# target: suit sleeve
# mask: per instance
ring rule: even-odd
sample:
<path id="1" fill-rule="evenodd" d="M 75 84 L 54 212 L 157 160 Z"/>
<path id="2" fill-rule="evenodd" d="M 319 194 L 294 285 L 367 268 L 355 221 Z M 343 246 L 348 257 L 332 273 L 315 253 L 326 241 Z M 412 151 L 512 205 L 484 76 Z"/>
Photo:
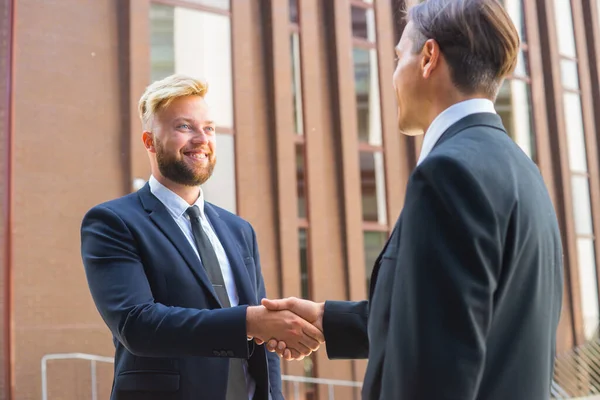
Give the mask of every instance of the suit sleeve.
<path id="1" fill-rule="evenodd" d="M 397 270 L 395 274 L 385 358 L 383 369 L 381 398 L 400 399 L 476 400 L 486 357 L 486 340 L 492 319 L 493 303 L 502 256 L 502 233 L 489 195 L 469 170 L 453 159 L 436 157 L 425 162 L 415 171 L 407 189 Z"/>
<path id="2" fill-rule="evenodd" d="M 277 354 L 266 351 L 265 345 L 257 346 L 258 349 L 266 352 L 270 387 L 273 400 L 285 400 L 282 391 L 282 382 L 280 362 L 279 356 Z M 253 253 L 253 257 L 255 262 L 256 270 L 257 287 L 258 299 L 267 298 L 265 285 L 260 262 L 260 258 L 256 236 L 255 232 L 251 225 L 249 224 L 252 235 Z"/>
<path id="3" fill-rule="evenodd" d="M 367 325 L 369 304 L 368 301 L 354 302 L 342 301 L 326 301 L 323 317 L 323 327 L 326 344 L 327 354 L 329 359 L 359 359 L 368 358 L 369 348 Z"/>
<path id="4" fill-rule="evenodd" d="M 82 221 L 81 236 L 81 252 L 90 291 L 99 312 L 115 337 L 132 353 L 139 356 L 154 357 L 169 357 L 192 356 L 213 357 L 224 352 L 230 357 L 239 358 L 249 358 L 246 331 L 246 306 L 234 307 L 225 309 L 205 310 L 168 306 L 155 302 L 134 237 L 125 223 L 115 212 L 105 206 L 97 206 L 88 212 Z"/>

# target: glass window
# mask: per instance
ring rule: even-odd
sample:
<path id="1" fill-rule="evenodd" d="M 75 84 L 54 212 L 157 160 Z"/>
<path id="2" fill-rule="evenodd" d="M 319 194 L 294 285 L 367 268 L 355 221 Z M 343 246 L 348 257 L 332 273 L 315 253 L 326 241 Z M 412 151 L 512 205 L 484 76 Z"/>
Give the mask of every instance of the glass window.
<path id="1" fill-rule="evenodd" d="M 299 240 L 300 262 L 301 293 L 301 297 L 305 299 L 310 299 L 310 294 L 308 270 L 307 234 L 307 230 L 303 228 L 299 228 Z"/>
<path id="2" fill-rule="evenodd" d="M 299 37 L 298 33 L 291 33 L 291 43 L 292 71 L 292 90 L 293 98 L 294 120 L 294 127 L 295 133 L 302 135 L 303 133 L 302 89 L 301 82 L 300 48 Z"/>
<path id="3" fill-rule="evenodd" d="M 299 23 L 298 12 L 298 0 L 289 0 L 289 19 L 291 23 Z"/>
<path id="4" fill-rule="evenodd" d="M 363 220 L 385 224 L 387 223 L 386 206 L 386 200 L 383 155 L 379 152 L 360 152 L 360 167 L 362 200 Z"/>
<path id="5" fill-rule="evenodd" d="M 523 0 L 504 0 L 504 5 L 507 12 L 510 16 L 513 22 L 518 30 L 521 42 L 526 43 L 527 41 L 527 36 L 525 18 L 524 5 Z"/>
<path id="6" fill-rule="evenodd" d="M 572 172 L 587 172 L 586 151 L 584 137 L 584 130 L 582 116 L 582 110 L 580 96 L 576 93 L 565 92 L 563 96 L 565 123 L 568 147 L 570 168 Z"/>
<path id="7" fill-rule="evenodd" d="M 216 145 L 217 162 L 212 177 L 202 185 L 203 190 L 206 200 L 215 204 L 233 213 L 236 213 L 236 188 L 235 159 L 234 136 L 229 134 L 217 134 Z"/>
<path id="8" fill-rule="evenodd" d="M 211 108 L 217 125 L 221 127 L 233 127 L 232 71 L 231 58 L 231 43 L 230 20 L 228 16 L 178 7 L 174 7 L 156 4 L 152 4 L 150 11 L 151 49 L 151 76 L 154 81 L 173 73 L 181 73 L 191 75 L 207 81 L 209 88 L 206 99 Z"/>
<path id="9" fill-rule="evenodd" d="M 573 201 L 572 199 L 574 215 L 576 232 L 579 235 L 592 235 L 593 233 L 589 186 L 589 181 L 587 175 L 578 175 L 574 174 L 571 179 L 572 187 L 571 186 Z"/>
<path id="10" fill-rule="evenodd" d="M 578 73 L 578 66 L 576 61 L 568 59 L 561 59 L 561 78 L 562 84 L 564 89 L 579 90 Z"/>
<path id="11" fill-rule="evenodd" d="M 379 87 L 377 63 L 377 52 L 373 49 L 367 49 L 355 48 L 353 52 L 356 94 L 358 133 L 360 141 L 371 145 L 378 146 L 382 146 L 382 134 Z"/>
<path id="12" fill-rule="evenodd" d="M 505 81 L 499 92 L 496 102 L 496 110 L 501 117 L 504 125 L 512 139 L 516 142 L 527 155 L 535 160 L 535 138 L 532 123 L 532 112 L 530 86 L 527 82 L 516 79 L 511 79 Z"/>
<path id="13" fill-rule="evenodd" d="M 593 239 L 589 238 L 577 238 L 577 246 L 579 262 L 579 273 L 581 289 L 582 310 L 584 330 L 587 340 L 593 338 L 599 322 L 598 295 L 597 279 Z"/>
<path id="14" fill-rule="evenodd" d="M 363 234 L 364 243 L 365 265 L 365 269 L 367 284 L 367 293 L 370 285 L 370 281 L 374 265 L 386 242 L 389 235 L 385 232 L 381 232 L 365 231 Z"/>
<path id="15" fill-rule="evenodd" d="M 555 24 L 557 32 L 558 45 L 559 53 L 564 56 L 573 57 L 573 58 L 577 57 L 574 33 L 572 14 L 570 0 L 554 0 L 554 4 Z"/>
<path id="16" fill-rule="evenodd" d="M 158 80 L 175 73 L 175 62 L 173 38 L 174 33 L 174 8 L 168 6 L 153 4 L 150 9 L 150 22 L 151 36 L 150 41 L 151 49 L 151 82 Z"/>
<path id="17" fill-rule="evenodd" d="M 521 50 L 520 50 L 517 57 L 517 63 L 514 71 L 513 74 L 515 77 L 524 78 L 529 76 L 529 72 L 528 55 L 525 51 Z"/>
<path id="18" fill-rule="evenodd" d="M 298 217 L 303 219 L 307 218 L 306 191 L 305 168 L 305 156 L 304 152 L 305 148 L 301 143 L 296 146 L 296 178 L 297 186 L 298 208 Z"/>
<path id="19" fill-rule="evenodd" d="M 229 10 L 230 8 L 230 0 L 184 0 L 187 2 L 210 7 L 223 10 Z"/>
<path id="20" fill-rule="evenodd" d="M 353 37 L 367 40 L 372 42 L 375 41 L 375 28 L 374 14 L 373 9 L 369 8 L 365 8 L 352 6 L 351 9 L 352 27 L 352 31 Z"/>

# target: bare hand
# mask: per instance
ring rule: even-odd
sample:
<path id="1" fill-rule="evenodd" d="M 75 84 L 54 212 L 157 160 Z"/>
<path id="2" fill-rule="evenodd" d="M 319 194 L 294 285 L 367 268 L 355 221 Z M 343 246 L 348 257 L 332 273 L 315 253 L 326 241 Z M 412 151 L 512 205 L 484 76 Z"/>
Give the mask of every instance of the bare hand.
<path id="1" fill-rule="evenodd" d="M 289 310 L 301 317 L 315 326 L 319 331 L 323 332 L 323 321 L 324 303 L 317 303 L 307 300 L 291 297 L 286 299 L 276 300 L 263 299 L 261 304 L 271 311 L 276 311 Z M 305 357 L 297 351 L 282 338 L 274 337 L 267 344 L 267 350 L 271 352 L 275 352 L 287 360 L 300 360 Z"/>
<path id="2" fill-rule="evenodd" d="M 277 338 L 283 342 L 288 351 L 299 359 L 303 358 L 319 348 L 324 341 L 323 333 L 310 323 L 294 313 L 287 310 L 275 311 L 269 310 L 262 306 L 254 306 L 247 309 L 247 332 L 248 336 L 253 337 L 256 342 L 261 344 L 270 339 Z"/>

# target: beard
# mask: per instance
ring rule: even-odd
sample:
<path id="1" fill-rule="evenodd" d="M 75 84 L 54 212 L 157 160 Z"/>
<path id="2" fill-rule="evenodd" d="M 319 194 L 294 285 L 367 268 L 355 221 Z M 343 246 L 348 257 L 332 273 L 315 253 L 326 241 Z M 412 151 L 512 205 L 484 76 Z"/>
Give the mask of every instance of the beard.
<path id="1" fill-rule="evenodd" d="M 216 156 L 212 152 L 208 157 L 209 162 L 207 166 L 199 170 L 194 170 L 182 159 L 177 159 L 175 154 L 168 154 L 160 141 L 156 141 L 156 159 L 160 173 L 166 178 L 176 183 L 187 186 L 199 186 L 206 182 L 212 175 L 216 162 Z"/>

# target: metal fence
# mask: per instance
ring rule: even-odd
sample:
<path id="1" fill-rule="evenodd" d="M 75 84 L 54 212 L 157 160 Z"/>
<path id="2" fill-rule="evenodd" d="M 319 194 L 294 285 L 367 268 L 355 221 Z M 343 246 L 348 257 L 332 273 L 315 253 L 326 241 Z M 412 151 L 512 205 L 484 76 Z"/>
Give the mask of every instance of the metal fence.
<path id="1" fill-rule="evenodd" d="M 42 396 L 42 400 L 48 400 L 48 381 L 47 377 L 48 361 L 55 360 L 90 360 L 91 390 L 91 400 L 98 400 L 97 389 L 97 363 L 114 363 L 114 358 L 82 353 L 58 353 L 56 354 L 48 354 L 42 357 L 41 362 Z M 298 376 L 282 375 L 282 380 L 290 382 L 293 386 L 294 392 L 294 400 L 301 400 L 300 384 L 303 383 L 322 385 L 326 385 L 328 389 L 328 400 L 335 400 L 335 387 L 349 387 L 358 388 L 362 387 L 362 382 L 317 378 L 313 378 Z"/>
<path id="2" fill-rule="evenodd" d="M 559 355 L 556 360 L 555 374 L 551 389 L 551 400 L 600 400 L 600 339 L 595 339 L 566 353 Z M 90 360 L 91 391 L 91 400 L 98 400 L 97 389 L 97 363 L 114 363 L 114 358 L 82 353 L 58 353 L 56 354 L 48 354 L 42 357 L 41 362 L 42 400 L 48 400 L 48 381 L 47 376 L 48 362 L 54 360 Z M 292 383 L 294 395 L 294 400 L 302 400 L 300 384 L 326 385 L 328 389 L 328 400 L 335 400 L 335 387 L 341 387 L 362 388 L 362 382 L 283 375 L 282 380 Z"/>
<path id="3" fill-rule="evenodd" d="M 592 399 L 600 399 L 600 340 L 596 334 L 596 338 L 591 340 L 560 355 L 556 358 L 555 367 L 553 391 L 553 398 L 558 400 L 579 398 Z"/>

